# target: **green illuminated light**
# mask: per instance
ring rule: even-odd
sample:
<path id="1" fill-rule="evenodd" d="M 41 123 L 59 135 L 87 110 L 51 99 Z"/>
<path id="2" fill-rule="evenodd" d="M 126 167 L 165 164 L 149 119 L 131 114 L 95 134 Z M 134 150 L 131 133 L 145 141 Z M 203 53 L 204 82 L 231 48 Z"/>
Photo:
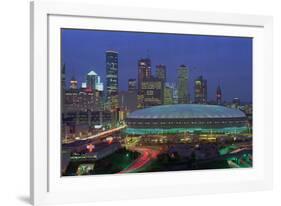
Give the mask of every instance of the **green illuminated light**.
<path id="1" fill-rule="evenodd" d="M 125 131 L 126 134 L 136 135 L 140 135 L 159 134 L 176 134 L 188 132 L 191 133 L 198 133 L 196 132 L 203 133 L 224 133 L 237 134 L 249 131 L 247 127 L 227 127 L 225 128 L 173 128 L 169 129 L 153 128 L 126 128 Z"/>

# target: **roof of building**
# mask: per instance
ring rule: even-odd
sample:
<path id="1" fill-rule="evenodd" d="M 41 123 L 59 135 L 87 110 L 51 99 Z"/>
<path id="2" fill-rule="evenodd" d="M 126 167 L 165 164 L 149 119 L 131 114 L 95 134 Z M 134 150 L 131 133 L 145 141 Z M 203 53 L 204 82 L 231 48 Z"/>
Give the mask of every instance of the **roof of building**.
<path id="1" fill-rule="evenodd" d="M 97 75 L 97 73 L 92 70 L 92 71 L 89 72 L 88 75 Z"/>
<path id="2" fill-rule="evenodd" d="M 143 119 L 169 119 L 179 118 L 177 119 L 186 118 L 243 118 L 246 116 L 245 115 L 242 111 L 222 106 L 214 105 L 192 104 L 177 104 L 173 105 L 167 105 L 155 106 L 135 111 L 130 114 L 129 114 L 127 118 L 131 118 L 136 119 L 136 118 Z"/>

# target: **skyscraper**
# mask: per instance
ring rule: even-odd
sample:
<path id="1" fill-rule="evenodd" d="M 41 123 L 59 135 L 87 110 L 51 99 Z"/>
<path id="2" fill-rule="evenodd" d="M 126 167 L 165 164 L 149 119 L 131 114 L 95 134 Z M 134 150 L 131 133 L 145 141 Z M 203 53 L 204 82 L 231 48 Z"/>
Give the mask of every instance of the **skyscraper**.
<path id="1" fill-rule="evenodd" d="M 93 71 L 91 71 L 87 74 L 86 81 L 86 85 L 87 89 L 100 91 L 103 91 L 103 84 L 100 79 L 100 76 L 96 75 L 98 74 L 92 70 Z"/>
<path id="2" fill-rule="evenodd" d="M 97 76 L 96 72 L 92 71 L 91 71 L 87 74 L 86 78 L 86 82 L 87 86 L 88 89 L 95 90 L 96 88 Z"/>
<path id="3" fill-rule="evenodd" d="M 151 78 L 151 60 L 148 58 L 144 58 L 146 59 L 140 59 L 138 62 L 138 91 L 140 94 L 141 90 L 141 85 L 144 80 L 147 80 Z"/>
<path id="4" fill-rule="evenodd" d="M 161 80 L 165 83 L 166 81 L 166 66 L 162 64 L 158 64 L 160 65 L 156 65 L 156 77 Z"/>
<path id="5" fill-rule="evenodd" d="M 177 85 L 178 99 L 178 103 L 181 104 L 185 104 L 189 102 L 188 98 L 189 94 L 188 87 L 188 69 L 185 65 L 181 65 L 177 70 Z"/>
<path id="6" fill-rule="evenodd" d="M 169 84 L 165 84 L 164 89 L 164 97 L 163 104 L 173 104 L 173 86 L 172 88 Z"/>
<path id="7" fill-rule="evenodd" d="M 106 51 L 106 93 L 107 99 L 111 99 L 109 98 L 118 94 L 118 53 L 115 51 Z"/>
<path id="8" fill-rule="evenodd" d="M 137 90 L 137 83 L 136 79 L 128 79 L 128 91 L 131 92 L 136 92 Z"/>
<path id="9" fill-rule="evenodd" d="M 194 95 L 195 99 L 195 103 L 198 104 L 206 104 L 207 102 L 207 80 L 202 78 L 204 77 L 202 75 L 200 76 L 195 80 L 194 85 L 194 90 L 195 94 Z"/>
<path id="10" fill-rule="evenodd" d="M 216 92 L 216 103 L 219 105 L 223 104 L 222 103 L 222 93 L 220 85 L 218 85 Z"/>

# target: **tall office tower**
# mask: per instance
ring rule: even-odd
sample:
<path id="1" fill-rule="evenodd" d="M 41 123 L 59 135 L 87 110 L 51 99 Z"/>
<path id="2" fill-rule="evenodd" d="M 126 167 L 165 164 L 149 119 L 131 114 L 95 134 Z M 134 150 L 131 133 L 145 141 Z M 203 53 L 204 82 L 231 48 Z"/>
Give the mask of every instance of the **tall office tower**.
<path id="1" fill-rule="evenodd" d="M 86 82 L 87 86 L 88 89 L 95 90 L 96 88 L 97 76 L 96 72 L 92 71 L 91 71 L 87 74 L 86 78 Z"/>
<path id="2" fill-rule="evenodd" d="M 194 90 L 195 94 L 194 95 L 195 99 L 195 103 L 198 104 L 206 104 L 207 102 L 207 80 L 202 78 L 204 77 L 202 76 L 200 76 L 195 80 L 194 85 Z"/>
<path id="3" fill-rule="evenodd" d="M 164 97 L 163 104 L 173 104 L 173 96 L 174 88 L 168 84 L 165 84 L 164 89 Z"/>
<path id="4" fill-rule="evenodd" d="M 147 80 L 151 78 L 151 60 L 148 58 L 144 58 L 146 59 L 140 59 L 138 62 L 138 91 L 140 94 L 141 90 L 141 85 L 144 80 Z"/>
<path id="5" fill-rule="evenodd" d="M 136 92 L 137 90 L 137 83 L 136 79 L 128 79 L 128 91 L 131 92 Z"/>
<path id="6" fill-rule="evenodd" d="M 74 76 L 73 76 L 70 81 L 70 89 L 73 90 L 77 90 L 78 88 L 78 83 Z"/>
<path id="7" fill-rule="evenodd" d="M 216 92 L 216 103 L 219 105 L 223 104 L 222 103 L 222 93 L 220 85 L 218 85 Z"/>
<path id="8" fill-rule="evenodd" d="M 156 77 L 161 80 L 165 83 L 166 81 L 166 66 L 162 64 L 158 64 L 160 65 L 156 65 Z"/>
<path id="9" fill-rule="evenodd" d="M 181 104 L 187 104 L 189 102 L 188 97 L 189 97 L 188 78 L 188 69 L 185 65 L 181 65 L 177 70 L 177 89 L 178 103 Z"/>
<path id="10" fill-rule="evenodd" d="M 93 90 L 99 91 L 103 91 L 103 84 L 100 79 L 100 77 L 96 72 L 92 71 L 91 71 L 87 74 L 86 81 L 86 86 L 88 90 L 90 90 L 95 91 Z"/>
<path id="11" fill-rule="evenodd" d="M 110 97 L 115 96 L 118 94 L 118 53 L 114 51 L 106 51 L 106 93 L 107 99 L 110 99 Z"/>

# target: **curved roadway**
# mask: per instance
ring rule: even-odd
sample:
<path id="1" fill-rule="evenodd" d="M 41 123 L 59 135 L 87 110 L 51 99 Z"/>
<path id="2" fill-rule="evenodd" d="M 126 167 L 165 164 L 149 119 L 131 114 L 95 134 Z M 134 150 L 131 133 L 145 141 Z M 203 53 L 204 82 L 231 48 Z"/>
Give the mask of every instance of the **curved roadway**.
<path id="1" fill-rule="evenodd" d="M 127 168 L 121 171 L 120 173 L 128 173 L 135 172 L 140 169 L 147 165 L 148 164 L 153 160 L 157 158 L 157 157 L 160 152 L 154 149 L 147 147 L 139 147 L 141 148 L 136 147 L 131 149 L 140 153 L 140 156 Z"/>

